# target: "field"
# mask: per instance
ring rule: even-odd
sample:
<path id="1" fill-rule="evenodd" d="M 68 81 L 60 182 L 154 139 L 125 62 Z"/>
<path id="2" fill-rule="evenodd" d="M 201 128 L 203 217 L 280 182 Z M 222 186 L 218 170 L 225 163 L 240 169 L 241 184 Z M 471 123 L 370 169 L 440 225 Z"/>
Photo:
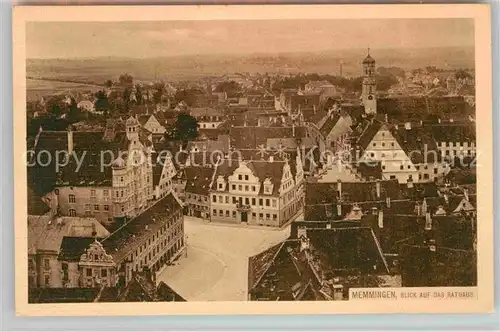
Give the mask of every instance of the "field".
<path id="1" fill-rule="evenodd" d="M 27 77 L 50 78 L 86 82 L 96 84 L 103 84 L 107 79 L 116 80 L 121 74 L 128 73 L 138 80 L 147 81 L 160 80 L 171 81 L 196 80 L 205 76 L 215 76 L 237 72 L 260 73 L 272 72 L 313 73 L 339 75 L 341 62 L 344 76 L 361 76 L 361 61 L 366 55 L 366 49 L 354 49 L 317 53 L 250 54 L 234 55 L 194 55 L 136 59 L 128 58 L 61 59 L 27 59 Z M 410 69 L 431 66 L 445 69 L 474 68 L 474 48 L 429 48 L 427 49 L 388 49 L 372 50 L 372 56 L 377 60 L 377 66 L 397 66 Z"/>
<path id="2" fill-rule="evenodd" d="M 35 101 L 40 99 L 40 97 L 49 95 L 58 94 L 62 94 L 68 91 L 79 92 L 85 92 L 90 91 L 94 92 L 103 88 L 99 86 L 81 83 L 73 83 L 58 81 L 38 79 L 26 79 L 27 95 L 27 101 Z"/>

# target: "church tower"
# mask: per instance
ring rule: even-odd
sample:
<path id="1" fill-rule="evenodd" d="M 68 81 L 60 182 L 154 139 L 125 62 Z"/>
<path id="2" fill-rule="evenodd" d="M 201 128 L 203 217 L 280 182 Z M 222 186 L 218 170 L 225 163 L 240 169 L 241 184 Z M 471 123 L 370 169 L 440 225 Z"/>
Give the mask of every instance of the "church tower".
<path id="1" fill-rule="evenodd" d="M 363 103 L 366 114 L 377 114 L 376 95 L 376 90 L 375 67 L 375 61 L 370 55 L 370 50 L 368 47 L 368 53 L 366 57 L 363 61 L 363 73 L 362 94 L 361 98 Z"/>

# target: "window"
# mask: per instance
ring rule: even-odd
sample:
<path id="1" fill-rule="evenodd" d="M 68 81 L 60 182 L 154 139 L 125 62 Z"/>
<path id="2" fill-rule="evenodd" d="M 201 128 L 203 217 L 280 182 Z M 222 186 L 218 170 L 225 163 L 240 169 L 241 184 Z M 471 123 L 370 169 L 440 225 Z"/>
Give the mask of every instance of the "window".
<path id="1" fill-rule="evenodd" d="M 103 207 L 104 211 L 109 211 L 109 205 L 104 205 Z"/>
<path id="2" fill-rule="evenodd" d="M 370 154 L 371 157 L 375 157 L 375 154 L 373 153 Z"/>
<path id="3" fill-rule="evenodd" d="M 218 186 L 219 189 L 223 189 L 223 184 L 221 183 L 219 183 Z"/>
<path id="4" fill-rule="evenodd" d="M 270 218 L 270 214 L 266 214 L 266 220 L 269 220 Z"/>
<path id="5" fill-rule="evenodd" d="M 438 169 L 436 168 L 434 168 L 434 174 L 437 174 L 438 173 Z"/>
<path id="6" fill-rule="evenodd" d="M 43 285 L 48 286 L 50 285 L 50 277 L 49 275 L 45 275 L 44 280 L 45 284 Z"/>
<path id="7" fill-rule="evenodd" d="M 212 199 L 215 204 L 217 201 L 217 197 L 215 195 L 211 197 L 213 198 Z"/>
<path id="8" fill-rule="evenodd" d="M 238 190 L 241 191 L 242 191 L 242 185 L 238 185 Z"/>
<path id="9" fill-rule="evenodd" d="M 226 217 L 229 217 L 230 213 L 229 215 L 229 210 L 226 210 Z"/>
<path id="10" fill-rule="evenodd" d="M 385 143 L 381 143 L 382 147 L 385 147 Z"/>
<path id="11" fill-rule="evenodd" d="M 120 178 L 120 182 L 123 182 L 124 181 L 124 177 L 122 175 Z"/>
<path id="12" fill-rule="evenodd" d="M 235 196 L 233 196 L 232 199 L 232 203 L 235 204 L 237 203 L 237 200 Z"/>
<path id="13" fill-rule="evenodd" d="M 429 179 L 429 174 L 424 174 L 424 179 L 427 180 Z"/>
<path id="14" fill-rule="evenodd" d="M 247 185 L 245 185 L 245 191 L 249 191 L 249 186 Z"/>
<path id="15" fill-rule="evenodd" d="M 68 196 L 69 203 L 76 203 L 76 200 L 75 195 L 71 194 Z"/>
<path id="16" fill-rule="evenodd" d="M 256 217 L 256 213 L 252 213 L 252 219 L 255 219 Z"/>
<path id="17" fill-rule="evenodd" d="M 273 199 L 272 202 L 272 207 L 276 207 L 276 203 L 277 203 L 275 199 Z"/>
<path id="18" fill-rule="evenodd" d="M 391 179 L 396 179 L 396 176 L 395 175 L 391 175 L 390 178 Z"/>
<path id="19" fill-rule="evenodd" d="M 236 185 L 233 184 L 232 187 L 233 190 L 236 190 Z"/>
<path id="20" fill-rule="evenodd" d="M 74 209 L 69 209 L 69 216 L 74 217 L 76 216 L 76 210 Z"/>
<path id="21" fill-rule="evenodd" d="M 50 263 L 49 259 L 44 259 L 44 269 L 50 269 Z"/>
<path id="22" fill-rule="evenodd" d="M 247 180 L 249 180 L 249 176 L 247 175 L 245 175 L 245 180 L 249 181 Z"/>
<path id="23" fill-rule="evenodd" d="M 263 217 L 263 213 L 259 213 L 259 219 L 261 219 L 262 221 Z"/>
<path id="24" fill-rule="evenodd" d="M 256 199 L 254 198 L 253 197 L 251 202 L 253 203 L 251 203 L 254 207 L 256 204 Z"/>
<path id="25" fill-rule="evenodd" d="M 277 219 L 277 215 L 275 214 L 273 214 L 273 220 L 276 221 Z"/>
<path id="26" fill-rule="evenodd" d="M 225 196 L 225 203 L 228 204 L 229 202 L 229 196 Z"/>
<path id="27" fill-rule="evenodd" d="M 242 180 L 242 175 L 240 175 L 242 174 L 238 175 L 238 180 Z"/>
<path id="28" fill-rule="evenodd" d="M 411 167 L 411 165 L 408 165 L 407 168 L 410 169 Z"/>
<path id="29" fill-rule="evenodd" d="M 87 277 L 91 277 L 92 275 L 92 269 L 91 268 L 87 268 L 86 271 L 86 275 Z"/>
<path id="30" fill-rule="evenodd" d="M 400 165 L 400 170 L 403 170 L 404 166 L 402 165 Z"/>
<path id="31" fill-rule="evenodd" d="M 236 211 L 232 211 L 232 217 L 235 218 L 236 218 Z"/>
<path id="32" fill-rule="evenodd" d="M 373 143 L 373 147 L 377 146 L 376 145 L 376 143 Z"/>
<path id="33" fill-rule="evenodd" d="M 94 210 L 97 211 L 99 210 L 99 205 L 95 204 L 94 206 Z"/>
<path id="34" fill-rule="evenodd" d="M 223 203 L 223 197 L 221 196 L 219 196 L 219 203 Z"/>
<path id="35" fill-rule="evenodd" d="M 254 193 L 256 191 L 256 187 L 254 186 L 251 187 L 251 188 Z"/>
<path id="36" fill-rule="evenodd" d="M 90 193 L 91 197 L 96 197 L 96 190 L 92 189 L 91 189 L 91 195 Z"/>
<path id="37" fill-rule="evenodd" d="M 263 200 L 261 197 L 259 200 L 259 206 L 263 206 Z"/>
<path id="38" fill-rule="evenodd" d="M 109 191 L 110 190 L 107 189 L 103 190 L 103 196 L 107 197 L 108 195 L 109 197 Z"/>
<path id="39" fill-rule="evenodd" d="M 219 216 L 221 216 L 222 218 L 223 214 L 223 210 L 219 210 Z"/>

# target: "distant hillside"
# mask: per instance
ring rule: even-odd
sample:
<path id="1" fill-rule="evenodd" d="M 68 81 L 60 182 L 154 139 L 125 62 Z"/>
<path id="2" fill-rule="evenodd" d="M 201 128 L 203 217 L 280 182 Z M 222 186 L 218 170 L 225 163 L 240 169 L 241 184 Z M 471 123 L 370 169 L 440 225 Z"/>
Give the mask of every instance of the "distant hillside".
<path id="1" fill-rule="evenodd" d="M 181 80 L 192 80 L 205 76 L 239 72 L 295 72 L 316 73 L 338 75 L 341 61 L 343 63 L 343 75 L 354 76 L 361 75 L 361 62 L 367 51 L 362 49 L 312 53 L 257 54 L 239 55 L 196 55 L 141 59 L 114 58 L 76 59 L 27 59 L 27 77 L 54 78 L 101 84 L 108 79 L 117 79 L 119 75 L 126 72 L 132 75 L 137 79 L 147 81 L 157 79 L 176 81 Z M 372 50 L 371 55 L 377 60 L 377 66 L 396 66 L 410 69 L 428 66 L 434 66 L 440 68 L 474 68 L 474 48 L 427 48 L 425 49 L 388 49 Z"/>

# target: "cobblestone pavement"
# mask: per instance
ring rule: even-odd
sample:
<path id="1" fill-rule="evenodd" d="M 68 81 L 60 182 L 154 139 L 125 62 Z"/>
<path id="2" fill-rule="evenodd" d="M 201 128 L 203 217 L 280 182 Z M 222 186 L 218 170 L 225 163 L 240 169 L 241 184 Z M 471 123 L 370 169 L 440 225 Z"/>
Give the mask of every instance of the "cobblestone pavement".
<path id="1" fill-rule="evenodd" d="M 211 224 L 201 219 L 185 216 L 185 230 L 187 238 L 187 250 L 186 255 L 181 256 L 175 265 L 167 267 L 158 277 L 158 281 L 164 281 L 181 295 L 189 301 L 239 301 L 247 299 L 248 279 L 248 258 L 287 238 L 289 234 L 289 227 L 281 230 L 259 227 Z"/>

